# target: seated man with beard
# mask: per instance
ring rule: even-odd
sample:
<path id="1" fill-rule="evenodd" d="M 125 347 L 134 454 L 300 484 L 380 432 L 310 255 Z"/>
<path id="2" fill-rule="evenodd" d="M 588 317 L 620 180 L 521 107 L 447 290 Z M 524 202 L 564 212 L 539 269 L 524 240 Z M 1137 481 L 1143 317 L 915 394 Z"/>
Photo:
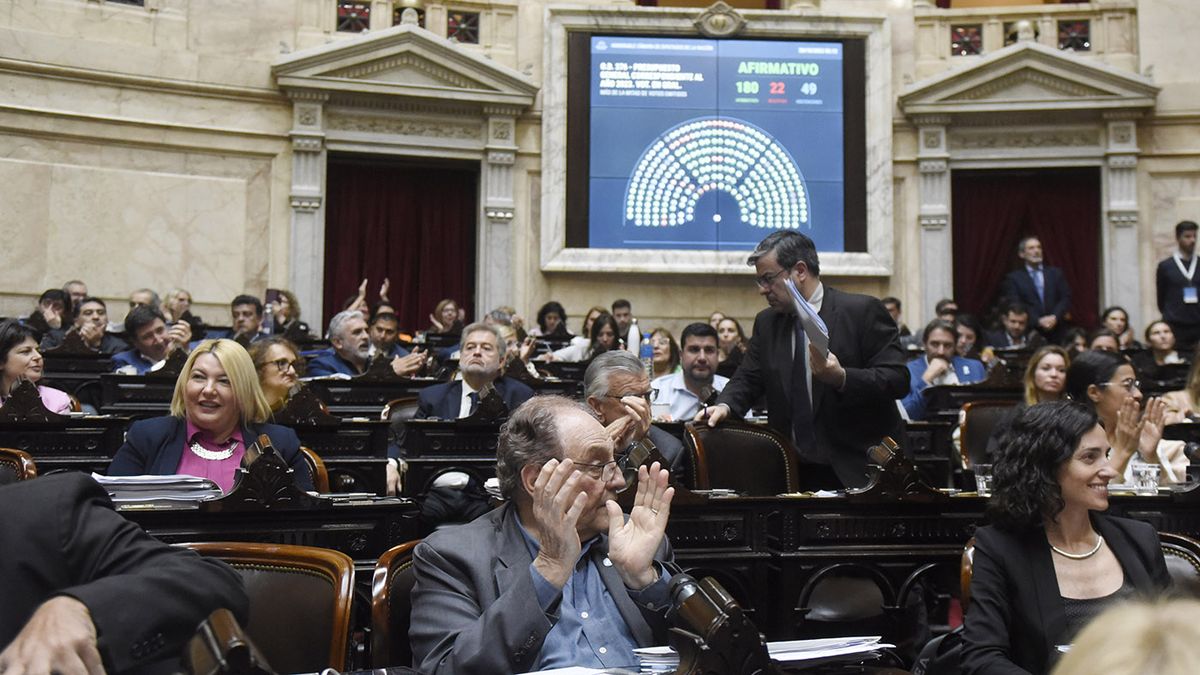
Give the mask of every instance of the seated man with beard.
<path id="1" fill-rule="evenodd" d="M 306 377 L 328 376 L 338 374 L 350 376 L 356 376 L 365 372 L 368 366 L 370 350 L 370 339 L 366 323 L 361 312 L 354 310 L 346 310 L 337 314 L 330 320 L 328 332 L 333 351 L 322 355 L 309 362 L 305 373 Z"/>

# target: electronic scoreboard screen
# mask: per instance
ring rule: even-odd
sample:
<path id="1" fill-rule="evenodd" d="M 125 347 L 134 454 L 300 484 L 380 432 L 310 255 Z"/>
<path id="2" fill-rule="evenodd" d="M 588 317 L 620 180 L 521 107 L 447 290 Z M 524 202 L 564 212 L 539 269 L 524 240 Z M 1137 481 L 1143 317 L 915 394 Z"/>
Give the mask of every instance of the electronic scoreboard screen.
<path id="1" fill-rule="evenodd" d="M 747 250 L 772 231 L 795 230 L 810 236 L 821 251 L 864 250 L 865 225 L 862 99 L 862 72 L 849 79 L 853 90 L 847 98 L 847 45 L 841 41 L 741 40 L 592 34 L 573 49 L 569 70 L 573 99 L 569 105 L 568 245 L 596 248 Z M 861 47 L 851 44 L 849 63 L 861 72 Z M 583 75 L 586 60 L 586 93 L 580 81 Z"/>

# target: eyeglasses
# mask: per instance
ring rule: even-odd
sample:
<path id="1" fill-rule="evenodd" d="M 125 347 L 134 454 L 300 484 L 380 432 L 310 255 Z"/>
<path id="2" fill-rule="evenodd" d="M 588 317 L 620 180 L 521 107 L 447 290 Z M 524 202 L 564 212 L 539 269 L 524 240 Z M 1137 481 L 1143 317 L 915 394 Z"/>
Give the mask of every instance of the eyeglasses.
<path id="1" fill-rule="evenodd" d="M 659 390 L 654 388 L 653 388 L 645 392 L 639 393 L 630 393 L 621 395 L 607 394 L 604 396 L 607 398 L 611 398 L 619 400 L 627 396 L 632 396 L 642 398 L 649 402 L 651 402 L 657 398 Z"/>
<path id="2" fill-rule="evenodd" d="M 1131 393 L 1135 390 L 1140 388 L 1140 381 L 1133 379 L 1128 379 L 1118 383 L 1108 382 L 1100 383 L 1096 386 L 1100 387 L 1117 386 L 1124 388 L 1126 391 Z"/>
<path id="3" fill-rule="evenodd" d="M 611 482 L 619 470 L 618 460 L 612 460 L 608 462 L 600 464 L 591 464 L 579 462 L 574 462 L 573 466 L 594 479 L 598 479 L 605 483 Z"/>
<path id="4" fill-rule="evenodd" d="M 599 480 L 606 484 L 613 481 L 618 471 L 622 474 L 624 485 L 616 491 L 623 492 L 631 486 L 637 477 L 638 469 L 649 456 L 649 450 L 640 442 L 635 442 L 626 453 L 619 458 L 602 464 L 591 464 L 575 462 L 574 466 L 594 479 Z"/>
<path id="5" fill-rule="evenodd" d="M 280 373 L 285 372 L 289 369 L 296 369 L 296 361 L 283 358 L 270 362 L 265 365 L 273 365 Z"/>
<path id="6" fill-rule="evenodd" d="M 781 269 L 775 272 L 761 275 L 755 278 L 755 282 L 757 286 L 764 289 L 769 288 L 777 277 L 787 270 Z"/>

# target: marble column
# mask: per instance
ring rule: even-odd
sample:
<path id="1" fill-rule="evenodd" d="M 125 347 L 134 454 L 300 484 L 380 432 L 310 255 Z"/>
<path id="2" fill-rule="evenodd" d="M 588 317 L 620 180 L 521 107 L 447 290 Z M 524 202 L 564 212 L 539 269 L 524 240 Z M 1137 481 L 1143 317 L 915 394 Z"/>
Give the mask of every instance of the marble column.
<path id="1" fill-rule="evenodd" d="M 512 233 L 515 208 L 513 175 L 517 149 L 515 138 L 515 116 L 518 111 L 502 108 L 485 108 L 487 134 L 480 186 L 481 202 L 480 230 L 478 234 L 478 271 L 476 285 L 476 314 L 480 316 L 499 305 L 514 303 L 512 285 L 512 260 L 513 252 Z"/>
<path id="2" fill-rule="evenodd" d="M 949 159 L 946 127 L 950 121 L 947 116 L 919 116 L 914 120 L 918 128 L 919 214 L 922 280 L 922 305 L 910 316 L 932 316 L 937 300 L 953 296 L 953 259 L 950 226 L 950 182 Z"/>
<path id="3" fill-rule="evenodd" d="M 1136 119 L 1142 115 L 1138 112 L 1116 111 L 1104 115 L 1107 127 L 1103 184 L 1106 197 L 1104 227 L 1102 234 L 1102 244 L 1105 254 L 1102 304 L 1123 306 L 1129 313 L 1130 325 L 1136 328 L 1144 325 L 1157 311 L 1151 307 L 1148 314 L 1141 304 L 1138 231 L 1139 213 L 1137 177 L 1138 155 Z"/>
<path id="4" fill-rule="evenodd" d="M 292 178 L 290 192 L 291 219 L 289 288 L 294 293 L 304 309 L 304 317 L 315 332 L 322 333 L 326 318 L 323 314 L 324 242 L 324 204 L 326 165 L 325 135 L 323 131 L 325 93 L 291 92 L 294 107 L 293 126 L 290 135 L 292 142 Z"/>

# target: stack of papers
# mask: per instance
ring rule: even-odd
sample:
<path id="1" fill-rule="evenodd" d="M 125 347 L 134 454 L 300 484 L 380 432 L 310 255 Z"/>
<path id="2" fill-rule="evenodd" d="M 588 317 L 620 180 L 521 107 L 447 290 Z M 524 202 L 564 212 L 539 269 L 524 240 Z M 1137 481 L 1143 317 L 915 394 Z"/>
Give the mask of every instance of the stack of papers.
<path id="1" fill-rule="evenodd" d="M 893 645 L 880 642 L 881 636 L 857 636 L 849 637 L 767 642 L 768 652 L 773 660 L 783 663 L 811 662 L 854 655 L 865 657 L 873 656 L 878 649 L 894 647 Z M 662 646 L 661 647 L 639 648 L 634 650 L 639 660 L 639 673 L 648 674 L 674 673 L 679 663 L 679 657 L 672 647 Z"/>
<path id="2" fill-rule="evenodd" d="M 209 479 L 184 475 L 105 476 L 96 474 L 91 475 L 110 495 L 114 503 L 119 506 L 123 504 L 139 504 L 162 505 L 209 500 L 221 497 L 223 493 L 219 486 Z"/>

